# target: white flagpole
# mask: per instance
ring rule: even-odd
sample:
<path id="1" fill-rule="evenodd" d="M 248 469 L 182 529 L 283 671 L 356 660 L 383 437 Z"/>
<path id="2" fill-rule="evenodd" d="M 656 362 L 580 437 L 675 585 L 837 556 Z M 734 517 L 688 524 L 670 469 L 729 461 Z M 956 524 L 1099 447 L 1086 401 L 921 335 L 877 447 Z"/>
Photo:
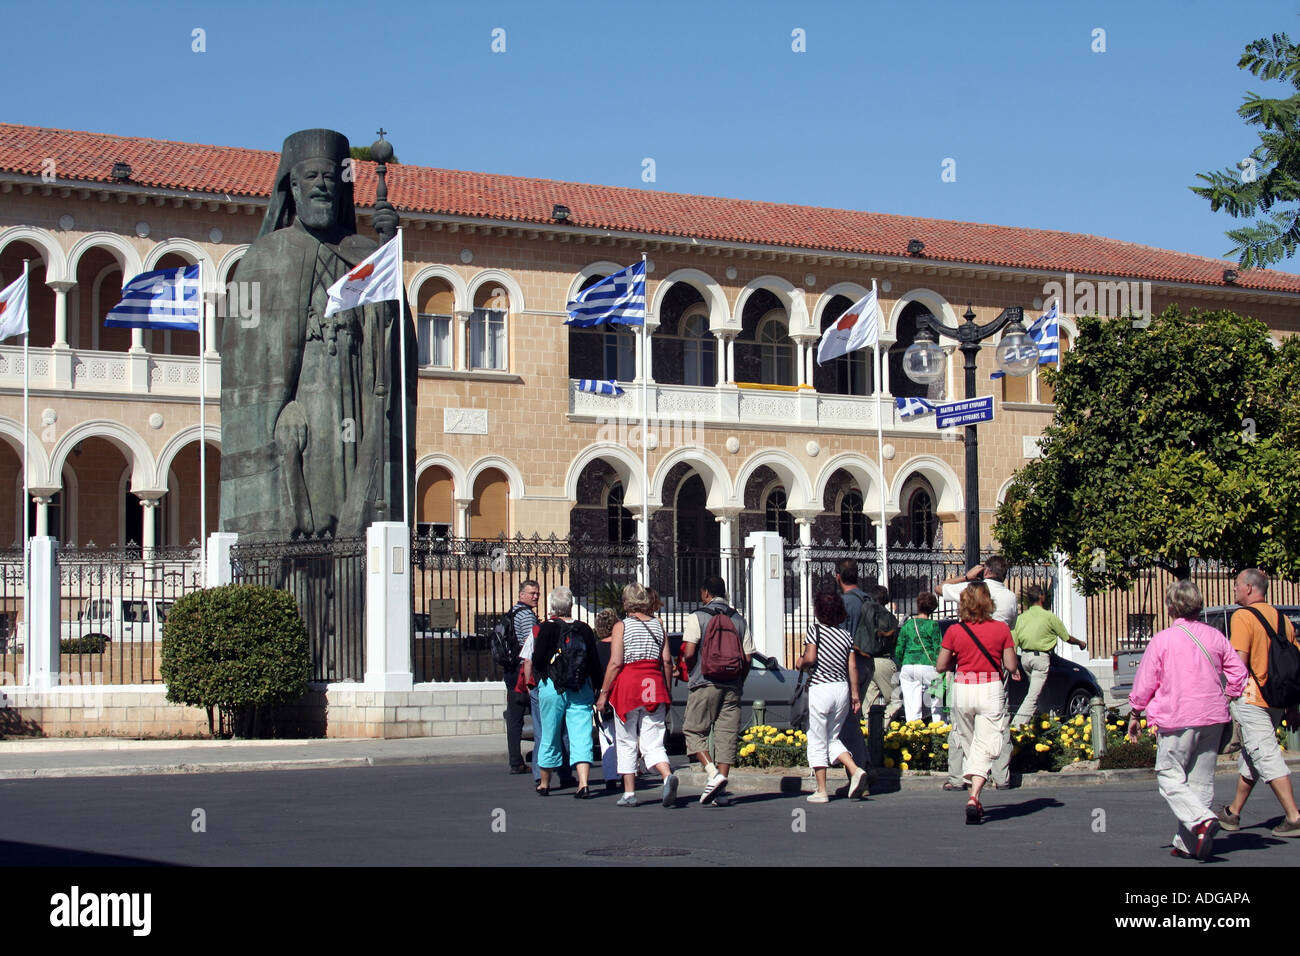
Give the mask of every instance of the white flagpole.
<path id="1" fill-rule="evenodd" d="M 406 328 L 405 321 L 406 295 L 403 271 L 403 259 L 402 230 L 399 226 L 396 237 L 398 262 L 397 268 L 400 294 L 399 303 L 399 326 L 400 373 L 401 390 L 400 394 L 402 439 L 402 457 L 403 519 L 409 536 L 410 528 L 409 501 L 410 503 L 408 466 L 409 458 L 407 418 L 407 393 L 405 335 Z"/>
<path id="2" fill-rule="evenodd" d="M 24 562 L 24 603 L 23 607 L 24 629 L 24 670 L 32 656 L 30 613 L 31 609 L 30 524 L 29 519 L 30 497 L 29 438 L 29 381 L 30 359 L 29 355 L 30 319 L 29 289 L 24 298 L 24 308 L 27 313 L 24 317 L 25 332 L 23 338 L 24 361 L 23 424 L 23 503 L 22 507 Z M 23 278 L 28 276 L 29 260 L 23 259 Z M 19 674 L 19 679 L 24 685 L 27 681 L 26 674 Z"/>
<path id="3" fill-rule="evenodd" d="M 873 367 L 874 389 L 877 394 L 877 431 L 878 461 L 880 484 L 879 488 L 881 532 L 880 537 L 880 570 L 879 583 L 887 589 L 889 585 L 887 551 L 887 529 L 885 503 L 886 499 L 883 446 L 883 395 L 881 377 L 881 363 L 879 345 L 881 329 L 881 311 L 878 298 L 877 282 L 873 277 L 872 286 L 876 312 L 876 334 L 873 343 Z"/>
<path id="4" fill-rule="evenodd" d="M 200 575 L 206 575 L 206 389 L 206 306 L 203 293 L 203 266 L 199 262 L 198 285 L 200 352 L 199 356 L 200 418 L 200 543 Z M 150 509 L 150 518 L 154 509 Z"/>
<path id="5" fill-rule="evenodd" d="M 648 318 L 648 305 L 643 305 L 643 315 L 640 333 L 641 341 L 642 417 L 641 442 L 642 472 L 642 525 L 644 529 L 644 545 L 642 553 L 642 574 L 643 586 L 648 588 L 650 584 L 648 570 L 648 555 L 650 539 L 650 527 L 648 521 L 648 493 L 649 489 L 647 440 L 648 436 L 648 392 L 649 344 L 647 332 Z M 646 275 L 647 254 L 642 252 L 643 275 L 648 296 L 648 275 Z"/>

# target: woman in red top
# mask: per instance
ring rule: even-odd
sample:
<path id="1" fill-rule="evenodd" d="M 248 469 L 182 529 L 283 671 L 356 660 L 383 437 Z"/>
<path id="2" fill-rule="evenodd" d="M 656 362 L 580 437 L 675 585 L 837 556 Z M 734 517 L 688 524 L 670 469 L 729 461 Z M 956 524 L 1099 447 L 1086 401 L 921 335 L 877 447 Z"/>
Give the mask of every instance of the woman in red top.
<path id="1" fill-rule="evenodd" d="M 938 672 L 954 670 L 954 719 L 968 743 L 963 775 L 972 788 L 966 811 L 966 823 L 979 824 L 985 815 L 979 797 L 992 765 L 1008 738 L 1009 722 L 1003 680 L 1004 670 L 1015 680 L 1022 679 L 1010 629 L 1005 624 L 992 618 L 994 604 L 987 585 L 977 580 L 962 590 L 959 602 L 959 623 L 950 627 L 944 636 L 936 665 Z"/>

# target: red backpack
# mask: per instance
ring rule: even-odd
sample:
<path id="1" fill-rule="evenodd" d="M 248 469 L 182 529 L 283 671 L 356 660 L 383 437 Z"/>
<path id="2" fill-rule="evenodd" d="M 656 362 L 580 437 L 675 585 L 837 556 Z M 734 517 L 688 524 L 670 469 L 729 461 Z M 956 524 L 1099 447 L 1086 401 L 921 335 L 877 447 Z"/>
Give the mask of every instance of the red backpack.
<path id="1" fill-rule="evenodd" d="M 728 683 L 740 680 L 743 674 L 745 661 L 742 640 L 731 615 L 737 613 L 731 608 L 705 605 L 698 610 L 710 615 L 699 645 L 701 675 L 711 681 Z"/>

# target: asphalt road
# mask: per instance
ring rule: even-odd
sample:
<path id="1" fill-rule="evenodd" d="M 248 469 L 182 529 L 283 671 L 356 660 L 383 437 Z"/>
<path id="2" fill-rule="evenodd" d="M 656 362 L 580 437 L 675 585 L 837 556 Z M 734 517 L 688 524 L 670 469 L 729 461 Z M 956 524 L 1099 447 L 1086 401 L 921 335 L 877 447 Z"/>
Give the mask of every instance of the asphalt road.
<path id="1" fill-rule="evenodd" d="M 612 795 L 579 803 L 563 790 L 541 799 L 532 792 L 531 777 L 509 776 L 495 766 L 478 764 L 171 776 L 1 781 L 0 865 L 82 866 L 155 864 L 197 866 L 657 865 L 1076 866 L 1193 867 L 1201 865 L 1168 856 L 1175 821 L 1152 783 L 985 792 L 988 820 L 979 828 L 964 825 L 962 794 L 940 792 L 878 793 L 863 803 L 840 800 L 814 807 L 800 796 L 741 794 L 727 807 L 703 807 L 684 789 L 675 809 L 660 806 L 657 786 L 641 790 L 643 806 L 618 808 Z M 1220 836 L 1210 867 L 1293 866 L 1300 861 L 1300 841 L 1278 840 L 1266 832 L 1281 816 L 1272 794 L 1260 788 L 1245 811 L 1245 830 Z M 1217 799 L 1227 801 L 1234 777 L 1217 779 Z"/>

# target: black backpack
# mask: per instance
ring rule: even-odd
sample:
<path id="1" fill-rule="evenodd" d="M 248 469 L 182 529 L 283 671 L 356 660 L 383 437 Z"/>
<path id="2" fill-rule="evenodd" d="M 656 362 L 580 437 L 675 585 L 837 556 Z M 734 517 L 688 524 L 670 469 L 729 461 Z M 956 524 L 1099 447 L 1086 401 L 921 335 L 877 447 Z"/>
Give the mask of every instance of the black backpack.
<path id="1" fill-rule="evenodd" d="M 854 647 L 862 653 L 874 657 L 892 656 L 896 643 L 898 622 L 896 616 L 863 592 L 859 590 L 862 600 L 861 610 L 858 623 L 853 634 Z M 888 636 L 881 635 L 879 631 L 896 632 Z"/>
<path id="2" fill-rule="evenodd" d="M 1270 639 L 1265 678 L 1266 682 L 1260 685 L 1260 693 L 1270 708 L 1287 708 L 1300 704 L 1300 647 L 1285 638 L 1286 629 L 1282 613 L 1278 610 L 1278 626 L 1276 630 L 1267 622 L 1262 613 L 1252 606 L 1246 608 L 1260 621 Z M 1258 675 L 1253 675 L 1259 685 Z"/>
<path id="3" fill-rule="evenodd" d="M 515 617 L 522 605 L 516 605 L 494 625 L 491 637 L 491 651 L 493 662 L 507 671 L 512 670 L 518 665 L 520 646 L 515 634 Z"/>
<path id="4" fill-rule="evenodd" d="M 555 622 L 560 625 L 560 634 L 557 640 L 557 648 L 548 665 L 547 675 L 556 689 L 567 691 L 579 691 L 589 679 L 589 666 L 587 658 L 586 642 L 575 633 L 574 622 L 560 621 Z"/>

